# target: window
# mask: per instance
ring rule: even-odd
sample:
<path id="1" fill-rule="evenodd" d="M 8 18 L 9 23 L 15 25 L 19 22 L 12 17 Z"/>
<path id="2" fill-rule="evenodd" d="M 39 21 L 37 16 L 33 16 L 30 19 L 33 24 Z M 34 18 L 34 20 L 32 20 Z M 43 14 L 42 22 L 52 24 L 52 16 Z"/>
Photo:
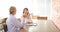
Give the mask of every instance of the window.
<path id="1" fill-rule="evenodd" d="M 22 16 L 22 12 L 25 7 L 27 7 L 29 9 L 30 13 L 33 13 L 34 15 L 45 16 L 49 17 L 50 13 L 50 9 L 51 3 L 50 5 L 50 0 L 0 0 L 0 17 L 1 17 L 3 18 L 8 17 L 9 13 L 9 7 L 12 6 L 16 6 L 17 10 L 16 17 L 19 18 Z"/>

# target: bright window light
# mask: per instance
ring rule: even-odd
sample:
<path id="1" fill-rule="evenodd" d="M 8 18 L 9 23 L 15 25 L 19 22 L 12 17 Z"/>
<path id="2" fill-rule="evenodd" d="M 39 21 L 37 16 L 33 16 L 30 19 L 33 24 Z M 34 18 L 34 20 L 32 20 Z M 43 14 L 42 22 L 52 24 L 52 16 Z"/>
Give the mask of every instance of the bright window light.
<path id="1" fill-rule="evenodd" d="M 9 16 L 9 7 L 11 6 L 15 6 L 17 9 L 16 17 L 19 18 L 22 16 L 22 12 L 24 8 L 28 8 L 30 13 L 33 13 L 35 15 L 44 16 L 48 16 L 49 18 L 50 12 L 50 0 L 0 0 L 0 18 L 4 18 Z M 49 2 L 48 3 L 48 1 L 49 1 Z"/>

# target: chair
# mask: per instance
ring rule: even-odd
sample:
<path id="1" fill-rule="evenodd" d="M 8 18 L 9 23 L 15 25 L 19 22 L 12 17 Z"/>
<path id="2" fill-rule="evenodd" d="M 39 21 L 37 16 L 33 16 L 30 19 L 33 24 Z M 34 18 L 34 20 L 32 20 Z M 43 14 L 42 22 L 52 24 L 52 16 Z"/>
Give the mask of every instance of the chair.
<path id="1" fill-rule="evenodd" d="M 4 26 L 4 31 L 7 32 L 8 30 L 8 28 L 6 24 Z"/>

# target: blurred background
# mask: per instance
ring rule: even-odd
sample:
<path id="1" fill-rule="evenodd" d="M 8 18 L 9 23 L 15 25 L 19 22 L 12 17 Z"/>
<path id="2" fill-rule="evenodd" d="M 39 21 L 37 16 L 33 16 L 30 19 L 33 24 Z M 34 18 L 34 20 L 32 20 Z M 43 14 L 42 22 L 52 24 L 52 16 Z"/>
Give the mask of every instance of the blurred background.
<path id="1" fill-rule="evenodd" d="M 8 17 L 9 13 L 9 7 L 12 6 L 16 6 L 17 10 L 17 12 L 16 17 L 19 18 L 22 16 L 22 12 L 25 7 L 27 7 L 29 10 L 31 14 L 41 16 L 47 16 L 50 20 L 49 16 L 50 18 L 50 14 L 51 8 L 50 10 L 51 6 L 51 0 L 1 0 L 0 3 L 0 17 L 3 18 Z"/>
<path id="2" fill-rule="evenodd" d="M 36 23 L 31 25 L 33 26 L 30 26 L 28 31 L 31 32 L 60 32 L 60 3 L 59 5 L 60 1 L 60 0 L 0 0 L 0 26 L 0 31 L 3 31 L 1 29 L 5 30 L 3 29 L 7 30 L 4 28 L 1 28 L 2 27 L 3 27 L 2 24 L 5 25 L 6 19 L 9 15 L 9 7 L 11 6 L 15 6 L 17 8 L 17 12 L 15 16 L 17 17 L 15 18 L 21 18 L 22 14 L 24 8 L 28 8 L 30 13 L 31 14 L 33 19 L 33 23 Z M 4 23 L 4 21 L 5 21 L 5 22 Z M 1 24 L 1 22 L 2 22 L 2 23 Z M 28 26 L 29 26 L 29 25 L 28 24 Z M 35 26 L 34 27 L 34 25 L 35 25 Z"/>

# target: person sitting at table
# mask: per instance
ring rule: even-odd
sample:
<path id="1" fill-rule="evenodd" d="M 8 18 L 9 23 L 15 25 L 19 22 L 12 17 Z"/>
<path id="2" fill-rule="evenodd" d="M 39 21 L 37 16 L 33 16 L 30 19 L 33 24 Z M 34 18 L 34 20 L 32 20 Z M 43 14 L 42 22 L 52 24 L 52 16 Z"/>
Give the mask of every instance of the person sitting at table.
<path id="1" fill-rule="evenodd" d="M 30 14 L 28 8 L 24 8 L 23 10 L 23 14 L 21 18 L 21 21 L 25 20 L 25 24 L 23 28 L 27 31 L 27 30 L 28 26 L 27 28 L 26 24 L 31 24 L 32 22 L 32 18 L 31 20 Z"/>
<path id="2" fill-rule="evenodd" d="M 8 32 L 20 32 L 20 28 L 24 26 L 24 21 L 21 22 L 17 20 L 15 16 L 16 12 L 16 7 L 12 6 L 11 6 L 9 10 L 10 16 L 7 18 L 6 23 L 8 28 Z"/>

